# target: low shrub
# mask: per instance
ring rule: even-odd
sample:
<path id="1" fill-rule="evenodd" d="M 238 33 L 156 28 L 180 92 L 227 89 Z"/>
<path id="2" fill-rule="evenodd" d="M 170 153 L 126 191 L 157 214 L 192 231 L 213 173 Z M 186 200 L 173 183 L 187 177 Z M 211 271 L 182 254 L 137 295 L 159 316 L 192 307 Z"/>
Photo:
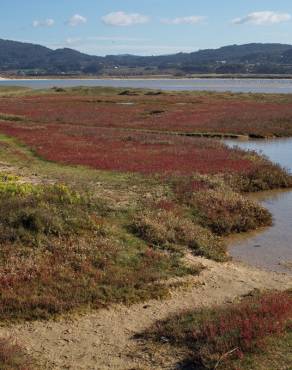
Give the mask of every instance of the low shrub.
<path id="1" fill-rule="evenodd" d="M 88 206 L 85 200 L 65 187 L 55 186 L 42 186 L 42 187 L 24 184 L 11 184 L 4 190 L 4 186 L 0 192 L 0 243 L 10 242 L 8 243 L 20 242 L 34 245 L 38 245 L 48 242 L 50 237 L 68 237 L 71 235 L 78 235 L 94 230 L 96 226 L 90 214 Z"/>
<path id="2" fill-rule="evenodd" d="M 250 171 L 246 173 L 240 174 L 225 174 L 224 177 L 226 183 L 230 185 L 235 191 L 246 192 L 254 192 L 270 190 L 274 189 L 287 188 L 292 187 L 292 176 L 277 164 L 273 164 L 268 161 L 262 161 Z"/>
<path id="3" fill-rule="evenodd" d="M 227 187 L 225 178 L 221 175 L 204 175 L 196 173 L 190 176 L 182 176 L 170 177 L 168 180 L 171 185 L 174 195 L 177 201 L 184 204 L 189 205 L 193 197 L 194 193 L 213 189 L 214 190 L 221 190 L 225 191 L 226 187 Z"/>
<path id="4" fill-rule="evenodd" d="M 193 368 L 204 369 L 227 369 L 227 365 L 230 360 L 240 358 L 247 354 L 261 351 L 265 346 L 265 340 L 273 335 L 280 335 L 289 329 L 289 323 L 292 313 L 292 297 L 291 292 L 271 292 L 259 295 L 245 299 L 240 303 L 211 309 L 205 309 L 184 313 L 170 318 L 165 321 L 158 323 L 146 333 L 147 338 L 157 341 L 166 341 L 177 347 L 185 348 L 189 354 L 188 361 L 196 366 Z"/>
<path id="5" fill-rule="evenodd" d="M 266 226 L 272 224 L 272 217 L 268 210 L 264 208 L 257 203 L 244 197 L 239 194 L 225 188 L 225 191 L 212 190 L 202 191 L 193 194 L 192 200 L 190 202 L 193 209 L 194 218 L 199 221 L 202 225 L 210 228 L 215 234 L 222 235 L 227 235 L 231 233 L 235 233 L 244 232 L 255 229 L 262 226 Z"/>
<path id="6" fill-rule="evenodd" d="M 213 259 L 217 261 L 222 261 L 226 260 L 226 252 L 225 247 L 221 240 L 208 230 L 186 218 L 179 215 L 175 215 L 172 211 L 161 210 L 159 211 L 147 211 L 135 217 L 131 225 L 131 230 L 137 235 L 147 242 L 159 248 L 173 250 L 177 246 L 187 246 L 196 255 L 198 255 Z"/>

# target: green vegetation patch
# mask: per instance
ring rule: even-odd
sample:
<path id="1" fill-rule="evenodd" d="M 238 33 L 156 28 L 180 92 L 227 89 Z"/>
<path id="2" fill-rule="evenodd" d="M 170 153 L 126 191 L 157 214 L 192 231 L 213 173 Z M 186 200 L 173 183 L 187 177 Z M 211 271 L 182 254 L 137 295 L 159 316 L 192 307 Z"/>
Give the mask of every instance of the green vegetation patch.
<path id="1" fill-rule="evenodd" d="M 45 185 L 23 184 L 17 177 L 1 174 L 0 180 L 0 320 L 19 319 L 39 319 L 85 307 L 99 308 L 115 302 L 130 303 L 146 299 L 162 297 L 168 294 L 168 289 L 161 281 L 173 276 L 183 276 L 189 274 L 199 274 L 201 267 L 188 268 L 184 266 L 178 253 L 165 253 L 155 250 L 132 236 L 112 218 L 110 209 L 104 201 L 90 194 L 80 193 L 64 185 Z"/>

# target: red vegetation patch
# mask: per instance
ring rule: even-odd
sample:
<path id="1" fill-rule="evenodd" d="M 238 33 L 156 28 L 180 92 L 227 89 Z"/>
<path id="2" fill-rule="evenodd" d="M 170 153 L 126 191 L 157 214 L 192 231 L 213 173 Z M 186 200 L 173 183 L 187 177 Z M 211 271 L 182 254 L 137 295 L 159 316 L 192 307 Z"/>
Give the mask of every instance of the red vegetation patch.
<path id="1" fill-rule="evenodd" d="M 149 331 L 151 338 L 154 334 L 155 339 L 165 338 L 172 343 L 180 346 L 189 348 L 193 354 L 192 363 L 206 366 L 202 368 L 213 368 L 218 361 L 228 360 L 235 357 L 242 358 L 245 354 L 259 350 L 264 348 L 266 339 L 272 335 L 279 335 L 285 332 L 289 327 L 292 314 L 292 297 L 290 292 L 273 292 L 243 300 L 241 303 L 212 309 L 208 309 L 187 313 L 173 317 L 163 322 L 159 322 L 153 332 Z"/>
<path id="2" fill-rule="evenodd" d="M 287 136 L 292 134 L 292 102 L 282 103 L 251 100 L 239 98 L 227 99 L 220 95 L 208 96 L 196 96 L 179 94 L 175 95 L 165 95 L 157 97 L 145 96 L 118 96 L 114 95 L 93 97 L 92 96 L 46 95 L 35 97 L 3 98 L 0 102 L 0 113 L 25 116 L 31 120 L 50 123 L 54 122 L 67 123 L 85 126 L 102 127 L 116 127 L 170 131 L 199 132 L 212 132 L 263 135 L 267 136 L 272 135 Z"/>
<path id="3" fill-rule="evenodd" d="M 208 139 L 188 138 L 173 136 L 139 133 L 140 132 L 130 133 L 126 131 L 101 128 L 86 128 L 76 126 L 3 123 L 0 124 L 0 132 L 15 137 L 31 147 L 40 155 L 49 160 L 70 164 L 86 165 L 103 170 L 110 170 L 148 173 L 171 173 L 188 174 L 194 172 L 208 173 L 231 172 L 248 172 L 254 168 L 255 164 L 243 156 L 242 152 L 226 148 L 219 143 Z"/>
<path id="4" fill-rule="evenodd" d="M 257 300 L 244 302 L 238 305 L 220 312 L 215 318 L 211 318 L 202 323 L 199 331 L 194 330 L 191 334 L 192 340 L 205 342 L 212 346 L 214 351 L 225 353 L 229 351 L 233 348 L 237 348 L 243 352 L 251 351 L 255 350 L 257 344 L 260 344 L 263 339 L 270 335 L 282 333 L 286 328 L 287 320 L 291 318 L 292 312 L 292 297 L 284 293 L 276 293 L 264 295 Z"/>
<path id="5" fill-rule="evenodd" d="M 206 140 L 156 133 L 146 133 L 145 130 L 176 131 L 207 131 L 244 133 L 251 132 L 258 134 L 276 132 L 281 135 L 291 128 L 292 135 L 292 105 L 287 103 L 266 103 L 243 99 L 225 99 L 219 95 L 209 96 L 176 95 L 164 94 L 158 97 L 148 96 L 119 96 L 115 95 L 103 96 L 73 96 L 67 95 L 48 95 L 4 98 L 0 99 L 0 111 L 4 116 L 0 125 L 0 132 L 18 138 L 46 159 L 63 163 L 87 165 L 98 169 L 147 173 L 172 173 L 189 174 L 193 172 L 208 173 L 220 173 L 224 172 L 247 173 L 258 168 L 258 164 L 253 163 L 240 152 L 226 148 L 222 145 Z M 17 117 L 25 117 L 23 121 L 5 120 L 5 114 Z M 199 190 L 202 184 L 193 184 L 194 190 Z"/>

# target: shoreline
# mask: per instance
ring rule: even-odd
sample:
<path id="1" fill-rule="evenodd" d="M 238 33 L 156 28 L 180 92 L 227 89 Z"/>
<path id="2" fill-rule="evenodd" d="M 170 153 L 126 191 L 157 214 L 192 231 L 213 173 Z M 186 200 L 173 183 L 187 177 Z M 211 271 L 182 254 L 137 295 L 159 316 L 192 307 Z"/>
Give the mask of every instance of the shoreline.
<path id="1" fill-rule="evenodd" d="M 9 77 L 0 77 L 0 81 L 37 81 L 70 80 L 75 81 L 73 80 L 96 81 L 111 80 L 115 81 L 124 80 L 143 81 L 147 80 L 154 81 L 176 80 L 181 81 L 204 80 L 256 80 L 269 81 L 273 80 L 292 81 L 292 75 L 287 76 L 281 75 L 277 76 L 277 75 L 268 76 L 264 75 L 263 76 L 259 75 L 255 76 L 247 75 L 209 75 L 204 75 L 178 77 L 169 75 L 165 76 L 157 76 L 120 76 L 95 76 L 59 76 L 29 77 L 19 77 L 15 76 Z"/>

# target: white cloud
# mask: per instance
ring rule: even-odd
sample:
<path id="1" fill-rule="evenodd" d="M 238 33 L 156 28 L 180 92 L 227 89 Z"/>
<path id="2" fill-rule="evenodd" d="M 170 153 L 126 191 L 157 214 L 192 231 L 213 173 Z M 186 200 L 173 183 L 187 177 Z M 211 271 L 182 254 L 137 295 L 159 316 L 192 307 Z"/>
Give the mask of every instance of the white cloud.
<path id="1" fill-rule="evenodd" d="M 108 25 L 115 26 L 130 26 L 138 24 L 144 24 L 148 22 L 149 22 L 149 17 L 146 16 L 138 13 L 126 13 L 122 11 L 117 11 L 119 12 L 113 12 L 106 15 L 102 17 L 103 22 Z"/>
<path id="2" fill-rule="evenodd" d="M 162 19 L 161 22 L 167 24 L 179 25 L 182 24 L 195 24 L 202 23 L 206 18 L 207 17 L 199 16 L 187 16 L 185 17 L 179 17 L 171 19 Z"/>
<path id="3" fill-rule="evenodd" d="M 242 24 L 249 23 L 257 25 L 263 25 L 276 24 L 288 21 L 292 18 L 290 14 L 288 13 L 283 13 L 271 11 L 258 11 L 260 12 L 255 12 L 251 13 L 244 17 L 234 19 L 232 22 L 234 24 Z"/>
<path id="4" fill-rule="evenodd" d="M 52 19 L 47 19 L 45 20 L 34 20 L 32 24 L 34 28 L 41 27 L 52 27 L 55 23 L 56 22 Z"/>
<path id="5" fill-rule="evenodd" d="M 69 19 L 67 23 L 71 26 L 74 27 L 87 23 L 87 18 L 81 15 L 77 14 L 74 15 Z"/>

